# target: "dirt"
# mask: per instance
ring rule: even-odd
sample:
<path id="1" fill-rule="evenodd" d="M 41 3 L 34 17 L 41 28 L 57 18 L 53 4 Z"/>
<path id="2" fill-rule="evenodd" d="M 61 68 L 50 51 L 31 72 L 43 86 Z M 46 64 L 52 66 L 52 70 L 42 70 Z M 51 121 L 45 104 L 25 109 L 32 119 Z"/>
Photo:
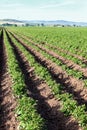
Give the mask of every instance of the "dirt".
<path id="1" fill-rule="evenodd" d="M 42 50 L 46 52 L 52 56 L 60 60 L 63 64 L 67 65 L 67 67 L 72 68 L 70 69 L 76 70 L 83 73 L 83 77 L 84 79 L 87 78 L 87 68 L 83 68 L 79 65 L 70 60 L 67 59 L 59 55 L 53 51 L 51 49 L 51 51 L 40 45 L 34 42 L 30 39 L 26 37 L 23 36 L 21 37 L 27 40 L 32 43 L 34 43 L 32 44 L 38 47 Z M 69 52 L 67 52 L 69 54 L 75 57 L 76 58 L 80 59 L 82 62 L 86 62 L 87 60 L 80 56 L 78 56 Z M 59 48 L 59 49 L 56 47 L 54 47 L 48 44 L 44 43 L 45 44 L 48 46 L 50 46 L 50 47 L 58 50 L 59 51 L 63 52 L 63 53 L 67 51 L 63 50 Z M 43 43 L 42 44 L 43 46 Z"/>
<path id="2" fill-rule="evenodd" d="M 12 85 L 12 81 L 10 76 L 7 71 L 7 58 L 6 51 L 3 41 L 3 31 L 0 38 L 0 130 L 17 130 L 17 122 L 15 116 L 14 109 L 15 111 L 16 102 L 14 97 L 12 93 L 11 87 Z"/>
<path id="3" fill-rule="evenodd" d="M 61 51 L 66 53 L 67 54 L 72 56 L 82 61 L 82 63 L 86 64 L 87 66 L 87 59 L 80 55 L 74 54 L 71 53 L 71 52 L 61 49 L 60 48 Z M 56 49 L 58 49 L 57 47 Z M 82 52 L 81 51 L 81 53 L 82 53 Z"/>
<path id="4" fill-rule="evenodd" d="M 83 57 L 79 55 L 71 53 L 69 50 L 65 50 L 61 48 L 49 45 L 49 44 L 46 45 L 48 45 L 52 48 L 53 48 L 68 55 L 72 56 L 80 60 L 84 63 L 87 63 L 87 59 L 86 59 Z M 45 44 L 47 43 L 43 43 Z M 82 53 L 82 52 L 81 51 L 81 53 Z"/>
<path id="5" fill-rule="evenodd" d="M 61 68 L 61 67 L 58 66 L 50 60 L 47 59 L 41 55 L 42 54 L 36 51 L 36 50 L 22 42 L 21 40 L 17 39 L 26 49 L 27 50 L 35 57 L 36 61 L 37 61 L 42 65 L 47 68 L 49 72 L 50 72 L 52 76 L 56 81 L 60 83 L 64 86 L 65 86 L 64 89 L 66 91 L 69 93 L 72 93 L 74 95 L 74 99 L 77 100 L 78 104 L 85 104 L 87 107 L 87 96 L 86 92 L 87 94 L 87 90 L 84 86 L 84 83 L 82 81 L 75 78 L 71 76 L 68 76 L 68 75 L 65 70 L 64 72 Z"/>
<path id="6" fill-rule="evenodd" d="M 87 78 L 87 68 L 82 68 L 80 65 L 76 64 L 70 60 L 67 59 L 55 53 L 51 50 L 51 51 L 46 49 L 46 48 L 41 47 L 43 46 L 38 46 L 40 45 L 36 43 L 32 40 L 31 36 L 30 38 L 23 35 L 20 36 L 24 39 L 25 39 L 30 42 L 42 49 L 45 49 L 43 50 L 50 54 L 56 58 L 58 58 L 60 60 L 69 67 L 75 69 L 73 70 L 81 71 L 86 78 Z M 76 58 L 82 61 L 82 63 L 86 64 L 87 66 L 87 59 L 83 57 L 76 54 L 72 54 L 72 53 L 61 48 L 50 45 L 49 44 L 44 42 L 40 42 L 41 45 L 46 45 L 50 47 L 51 48 L 53 48 L 61 52 L 66 54 L 67 56 L 67 54 Z"/>
<path id="7" fill-rule="evenodd" d="M 55 77 L 55 80 L 59 82 L 66 87 L 64 87 L 65 91 L 66 91 L 73 94 L 74 96 L 74 100 L 75 98 L 78 102 L 78 104 L 85 104 L 87 107 L 87 96 L 86 92 L 87 94 L 87 90 L 85 87 L 84 89 L 84 84 L 81 80 L 77 80 L 77 79 L 71 76 L 68 76 L 66 72 L 61 69 L 62 68 L 56 65 L 56 64 L 49 60 L 48 60 L 44 57 L 38 52 L 34 50 L 34 49 L 29 46 L 28 46 L 24 43 L 20 40 L 22 39 L 17 38 L 17 36 L 13 34 L 13 35 L 18 41 L 19 42 L 33 55 L 34 55 L 35 59 L 44 66 L 48 68 L 49 71 L 52 75 L 54 79 Z"/>
<path id="8" fill-rule="evenodd" d="M 46 52 L 52 56 L 60 60 L 63 64 L 67 65 L 67 67 L 72 68 L 70 69 L 76 70 L 83 73 L 84 78 L 87 78 L 87 68 L 82 68 L 80 65 L 76 64 L 70 60 L 67 59 L 59 55 L 54 52 L 47 49 L 38 44 L 32 43 L 41 49 L 42 50 Z"/>
<path id="9" fill-rule="evenodd" d="M 8 39 L 12 47 L 13 47 L 14 53 L 19 63 L 19 65 L 25 77 L 25 83 L 27 86 L 27 92 L 28 96 L 29 96 L 35 99 L 36 101 L 37 99 L 37 110 L 46 121 L 47 129 L 50 130 L 82 130 L 78 125 L 77 121 L 74 118 L 70 117 L 65 117 L 63 113 L 60 111 L 61 107 L 61 104 L 59 100 L 57 100 L 51 91 L 51 90 L 48 86 L 44 81 L 40 80 L 40 77 L 36 76 L 34 72 L 34 68 L 32 68 L 29 64 L 29 63 L 24 55 L 19 49 L 12 41 L 9 36 L 8 34 Z"/>

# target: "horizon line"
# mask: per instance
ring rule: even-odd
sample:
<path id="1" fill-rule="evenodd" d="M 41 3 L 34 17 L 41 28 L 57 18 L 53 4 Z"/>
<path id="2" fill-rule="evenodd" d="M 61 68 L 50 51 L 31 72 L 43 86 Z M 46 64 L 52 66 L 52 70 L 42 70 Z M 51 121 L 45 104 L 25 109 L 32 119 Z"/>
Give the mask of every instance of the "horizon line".
<path id="1" fill-rule="evenodd" d="M 70 20 L 58 19 L 29 19 L 31 20 L 25 19 L 13 18 L 0 18 L 0 20 L 11 20 L 24 21 L 59 21 L 72 22 L 82 22 L 87 23 L 87 21 L 80 21 Z"/>

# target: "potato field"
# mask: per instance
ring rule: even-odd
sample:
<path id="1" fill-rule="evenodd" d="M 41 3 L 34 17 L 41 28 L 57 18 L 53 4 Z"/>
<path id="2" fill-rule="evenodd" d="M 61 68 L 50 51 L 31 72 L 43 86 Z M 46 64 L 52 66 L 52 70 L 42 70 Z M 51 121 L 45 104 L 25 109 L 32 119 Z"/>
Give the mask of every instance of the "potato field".
<path id="1" fill-rule="evenodd" d="M 85 27 L 12 27 L 2 28 L 1 26 L 0 31 L 0 130 L 87 130 L 87 28 Z"/>

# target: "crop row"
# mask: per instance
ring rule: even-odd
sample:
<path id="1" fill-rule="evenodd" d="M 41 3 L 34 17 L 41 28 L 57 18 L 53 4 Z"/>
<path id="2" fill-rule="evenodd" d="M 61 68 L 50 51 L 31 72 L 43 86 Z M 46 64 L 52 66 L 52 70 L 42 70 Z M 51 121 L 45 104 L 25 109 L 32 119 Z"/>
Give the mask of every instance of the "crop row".
<path id="1" fill-rule="evenodd" d="M 76 54 L 74 54 L 70 52 L 69 53 L 69 49 L 68 51 L 65 49 L 60 48 L 59 46 L 51 45 L 45 41 L 38 41 L 37 37 L 35 40 L 33 37 L 26 36 L 28 37 L 24 36 L 22 36 L 22 34 L 17 33 L 21 38 L 21 35 L 24 40 L 28 39 L 29 42 L 29 39 L 32 43 L 34 40 L 35 44 L 37 40 L 37 44 L 38 43 L 41 45 L 48 47 L 47 48 L 52 50 L 61 56 L 65 57 L 67 60 L 71 60 L 71 63 L 73 61 L 75 63 L 81 66 L 82 67 L 86 67 L 87 62 L 86 58 L 83 57 Z M 28 34 L 27 33 L 27 35 L 28 35 Z M 32 42 L 32 40 L 33 40 L 33 41 Z M 47 45 L 48 46 L 46 46 L 46 45 Z"/>
<path id="2" fill-rule="evenodd" d="M 82 68 L 76 64 L 73 64 L 75 63 L 68 61 L 70 60 L 67 60 L 59 55 L 58 55 L 54 52 L 53 51 L 49 52 L 51 51 L 39 45 L 34 43 L 35 42 L 29 41 L 31 42 L 28 41 L 25 43 L 28 44 L 28 42 L 29 42 L 30 45 L 34 47 L 33 48 L 37 49 L 37 51 L 39 51 L 41 53 L 49 59 L 50 59 L 54 62 L 59 66 L 61 66 L 63 70 L 67 72 L 69 76 L 70 75 L 73 76 L 78 79 L 81 79 L 85 85 L 86 87 L 87 85 L 87 79 L 86 76 L 87 78 L 86 74 L 87 76 L 86 70 L 87 72 L 87 69 L 83 68 Z M 78 80 L 79 82 L 81 81 L 79 80 Z"/>
<path id="3" fill-rule="evenodd" d="M 13 50 L 14 50 L 9 43 L 8 39 L 7 41 L 7 37 L 4 31 L 4 40 L 8 56 L 8 70 L 11 75 L 11 76 L 13 80 L 13 84 L 12 88 L 17 100 L 18 104 L 18 105 L 16 109 L 16 113 L 18 117 L 20 124 L 20 129 L 30 130 L 34 130 L 39 129 L 37 130 L 42 130 L 42 128 L 45 129 L 44 126 L 45 126 L 44 123 L 43 119 L 41 117 L 37 112 L 36 107 L 36 101 L 33 99 L 27 96 L 26 87 L 24 76 L 19 66 L 18 60 L 17 60 Z"/>
<path id="4" fill-rule="evenodd" d="M 47 97 L 45 97 L 46 102 L 48 102 L 49 105 L 51 105 L 51 107 L 53 106 L 53 108 L 50 109 L 50 111 L 49 111 L 49 109 L 47 110 L 48 111 L 48 114 L 47 114 L 49 118 L 49 115 L 50 115 L 50 119 L 51 121 L 53 120 L 54 123 L 53 124 L 51 124 L 51 122 L 50 122 L 49 127 L 50 125 L 54 125 L 54 127 L 50 128 L 54 130 L 54 129 L 56 126 L 59 123 L 56 121 L 59 120 L 59 117 L 60 117 L 60 119 L 61 119 L 60 115 L 58 114 L 58 117 L 56 117 L 54 119 L 55 113 L 57 115 L 57 112 L 53 110 L 56 110 L 55 108 L 58 108 L 59 106 L 54 106 L 56 102 L 55 102 L 55 100 L 53 101 L 53 98 L 52 97 L 54 96 L 50 95 L 48 96 L 48 100 L 47 100 Z M 17 49 L 18 51 L 17 46 L 14 45 L 14 43 L 12 42 L 13 40 L 9 38 L 9 36 L 8 36 L 9 40 L 11 43 L 14 49 Z M 65 121 L 67 121 L 67 119 L 63 117 L 63 116 L 61 121 L 64 124 Z M 40 100 L 40 97 L 38 97 L 38 93 L 37 94 L 35 94 L 37 97 L 36 98 L 38 98 Z M 59 128 L 59 126 L 60 126 L 60 128 L 62 128 L 62 124 L 56 127 Z M 33 82 L 36 82 L 36 81 L 34 81 L 34 76 L 32 77 Z M 41 91 L 43 95 L 43 93 L 42 90 L 44 90 L 44 88 L 41 88 Z M 48 92 L 46 92 L 46 90 L 45 90 L 45 96 L 47 96 L 47 94 L 46 93 L 48 93 Z M 45 106 L 44 107 L 42 106 L 41 110 L 43 111 L 43 109 Z M 46 109 L 47 109 L 47 107 L 45 108 L 45 114 L 46 114 Z M 17 56 L 19 56 L 20 54 L 19 52 Z M 22 64 L 22 67 L 24 66 L 23 63 L 21 63 Z M 28 80 L 28 77 L 26 77 L 27 79 Z M 46 88 L 46 85 L 45 85 L 45 88 Z M 50 99 L 50 96 L 51 96 L 51 99 Z M 42 105 L 45 105 L 45 104 L 42 104 Z M 47 119 L 47 116 L 45 115 Z M 42 103 L 40 102 L 40 104 Z M 53 102 L 53 104 L 51 102 Z M 52 112 L 50 113 L 50 111 Z M 65 127 L 63 129 L 65 129 Z M 20 60 L 21 60 L 21 57 Z M 23 54 L 22 55 L 23 56 Z M 24 59 L 24 57 L 23 58 Z M 43 86 L 43 84 L 42 85 Z M 44 102 L 44 100 L 43 101 Z M 57 102 L 57 103 L 59 103 Z M 57 104 L 57 105 L 59 105 Z M 58 113 L 60 113 L 58 112 Z M 52 114 L 52 113 L 54 113 Z M 66 120 L 64 121 L 64 120 Z M 29 60 L 30 61 L 30 60 Z M 29 82 L 29 81 L 28 81 Z M 40 84 L 40 83 L 39 83 Z M 35 86 L 34 87 L 35 87 Z M 39 86 L 38 87 L 39 87 Z M 51 115 L 50 115 L 51 114 Z M 54 115 L 54 116 L 53 116 Z M 58 118 L 58 119 L 57 119 Z M 72 119 L 71 119 L 72 120 Z"/>
<path id="5" fill-rule="evenodd" d="M 4 43 L 4 39 L 3 30 L 1 30 L 0 41 L 0 128 L 1 130 L 4 129 L 8 129 L 9 126 L 9 129 L 13 130 L 17 128 L 17 123 L 16 118 L 14 112 L 14 111 L 16 104 L 14 96 L 12 93 L 12 91 L 11 87 L 12 83 L 10 75 L 8 72 L 8 68 L 7 59 L 6 47 Z"/>
<path id="6" fill-rule="evenodd" d="M 86 122 L 86 114 L 83 112 L 85 112 L 84 109 L 85 111 L 84 105 L 80 106 L 77 105 L 76 101 L 74 101 L 71 94 L 65 93 L 63 91 L 63 86 L 62 86 L 58 83 L 55 82 L 55 80 L 53 80 L 50 74 L 47 70 L 48 68 L 47 69 L 41 66 L 42 69 L 39 68 L 41 67 L 36 63 L 36 61 L 32 61 L 35 60 L 36 58 L 38 62 L 39 60 L 39 64 L 41 61 L 41 57 L 40 55 L 42 54 L 38 53 L 39 54 L 35 57 L 36 53 L 35 53 L 36 51 L 30 47 L 28 46 L 27 48 L 27 45 L 24 45 L 27 50 L 33 55 L 34 55 L 35 59 L 34 57 L 30 64 L 34 65 L 35 69 L 35 70 L 38 74 L 39 71 L 39 75 L 49 84 L 49 87 L 50 85 L 57 98 L 60 98 L 63 102 L 63 109 L 62 111 L 66 113 L 68 115 L 74 115 L 79 121 L 82 125 L 86 123 L 82 123 L 85 121 L 81 121 L 85 119 Z M 26 57 L 30 56 L 29 55 L 29 52 L 28 54 L 25 50 L 24 52 L 24 49 L 21 45 L 16 42 L 18 41 L 15 41 L 16 40 L 12 38 L 16 44 L 18 46 L 21 48 L 22 48 L 24 53 L 26 52 Z M 44 60 L 42 61 L 44 64 L 45 60 L 45 58 L 43 58 Z M 37 64 L 37 70 L 35 66 L 35 65 Z M 51 68 L 51 65 L 54 65 L 52 64 L 48 67 Z M 47 61 L 47 64 L 49 64 L 52 62 L 48 63 Z M 32 58 L 29 57 L 29 59 L 32 59 Z M 42 72 L 41 74 L 41 70 L 43 72 L 43 74 Z M 42 74 L 43 75 L 42 76 L 40 75 Z M 46 64 L 45 66 L 47 67 Z M 44 70 L 44 72 L 43 71 L 42 70 Z M 84 118 L 83 116 L 84 114 Z M 53 70 L 53 67 L 52 68 Z M 79 114 L 76 114 L 77 113 Z"/>
<path id="7" fill-rule="evenodd" d="M 46 47 L 45 44 L 42 46 L 45 46 L 46 48 L 50 50 L 50 49 L 54 51 L 58 56 L 56 56 L 57 60 L 56 59 L 52 59 L 55 60 L 58 65 L 60 64 L 64 70 L 66 70 L 68 74 L 73 76 L 79 79 L 83 80 L 83 81 L 86 87 L 87 85 L 87 80 L 84 75 L 87 75 L 86 60 L 84 57 L 82 61 L 82 59 L 77 60 L 79 59 L 74 56 L 71 56 L 75 54 L 70 55 L 66 55 L 66 53 L 63 53 L 63 50 L 62 52 L 56 49 L 55 48 L 54 46 L 50 48 L 50 45 L 48 44 L 46 44 Z M 29 42 L 29 38 L 27 38 L 23 37 L 24 41 L 26 40 L 24 39 L 28 39 L 27 42 L 28 40 Z M 41 43 L 45 43 L 46 42 L 40 42 L 40 44 L 41 46 Z M 32 42 L 31 38 L 30 41 Z M 51 55 L 53 55 L 52 52 Z M 80 58 L 82 57 L 80 56 L 79 56 Z M 60 61 L 58 61 L 59 58 Z M 28 36 L 28 33 L 27 34 Z M 45 50 L 46 52 L 46 49 Z M 77 71 L 74 71 L 75 70 Z"/>
<path id="8" fill-rule="evenodd" d="M 87 45 L 86 41 L 87 37 L 86 35 L 87 33 L 87 29 L 85 28 L 37 28 L 31 27 L 33 28 L 12 28 L 12 30 L 15 30 L 13 31 L 18 32 L 25 35 L 30 37 L 36 40 L 36 39 L 40 42 L 45 42 L 54 46 L 62 48 L 65 50 L 69 51 L 73 54 L 77 54 L 82 56 L 86 58 L 87 58 L 86 55 L 86 51 L 85 49 Z"/>
<path id="9" fill-rule="evenodd" d="M 30 43 L 33 43 L 36 46 L 42 50 L 48 53 L 47 53 L 60 60 L 62 63 L 61 64 L 66 64 L 67 66 L 68 67 L 72 69 L 79 71 L 83 73 L 83 75 L 86 77 L 86 74 L 87 74 L 86 70 L 87 71 L 87 69 L 86 68 L 82 68 L 80 65 L 76 64 L 70 60 L 68 60 L 67 59 L 57 54 L 57 52 L 55 53 L 55 50 L 53 52 L 52 49 L 53 47 L 51 46 L 51 48 L 50 48 L 50 45 L 46 44 L 46 47 L 45 44 L 44 45 L 43 44 L 42 45 L 41 44 L 39 45 L 26 37 L 21 36 L 24 38 L 24 42 L 26 40 L 26 42 L 30 42 Z M 51 53 L 49 49 L 51 49 Z M 23 39 L 22 39 L 23 40 Z M 55 49 L 55 48 L 54 48 Z M 77 72 L 76 73 L 77 73 Z"/>

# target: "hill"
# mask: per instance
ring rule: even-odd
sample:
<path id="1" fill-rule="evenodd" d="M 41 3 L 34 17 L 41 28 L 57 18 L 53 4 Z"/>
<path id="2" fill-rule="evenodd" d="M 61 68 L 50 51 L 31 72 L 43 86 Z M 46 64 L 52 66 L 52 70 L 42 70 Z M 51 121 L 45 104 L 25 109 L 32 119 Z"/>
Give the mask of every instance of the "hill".
<path id="1" fill-rule="evenodd" d="M 9 24 L 15 24 L 19 26 L 26 25 L 27 24 L 31 25 L 35 25 L 40 24 L 41 25 L 42 24 L 47 26 L 52 25 L 52 26 L 55 25 L 61 25 L 68 26 L 66 25 L 71 26 L 75 25 L 78 26 L 87 26 L 87 23 L 85 22 L 75 22 L 71 21 L 59 20 L 54 20 L 52 21 L 48 20 L 50 21 L 40 20 L 23 20 L 9 19 L 1 19 L 0 21 L 0 25 Z"/>

